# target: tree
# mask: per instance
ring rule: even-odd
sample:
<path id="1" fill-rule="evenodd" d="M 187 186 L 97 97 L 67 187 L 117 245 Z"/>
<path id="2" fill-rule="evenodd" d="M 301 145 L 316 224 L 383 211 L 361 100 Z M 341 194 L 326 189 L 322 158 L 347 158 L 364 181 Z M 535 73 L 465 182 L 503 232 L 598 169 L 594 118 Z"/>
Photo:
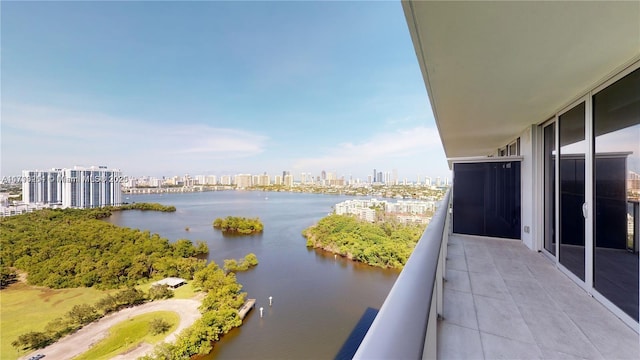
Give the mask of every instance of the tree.
<path id="1" fill-rule="evenodd" d="M 35 332 L 33 331 L 19 336 L 18 339 L 12 342 L 12 346 L 22 350 L 33 349 L 33 350 L 43 348 L 52 343 L 53 339 L 44 332 Z"/>
<path id="2" fill-rule="evenodd" d="M 97 309 L 103 312 L 103 314 L 107 314 L 114 311 L 118 310 L 119 306 L 117 299 L 111 295 L 107 295 L 106 297 L 100 299 L 95 305 Z"/>
<path id="3" fill-rule="evenodd" d="M 252 253 L 248 253 L 243 259 L 235 260 L 237 259 L 224 259 L 224 268 L 226 272 L 230 272 L 245 271 L 254 266 L 258 265 L 258 260 L 256 255 Z"/>
<path id="4" fill-rule="evenodd" d="M 100 317 L 96 310 L 93 306 L 86 304 L 82 304 L 78 305 L 75 305 L 66 315 L 75 323 L 80 325 L 84 325 L 92 322 Z"/>
<path id="5" fill-rule="evenodd" d="M 244 259 L 245 263 L 247 263 L 250 267 L 258 265 L 258 260 L 257 256 L 253 253 L 250 253 L 246 255 Z"/>
<path id="6" fill-rule="evenodd" d="M 404 225 L 394 220 L 377 223 L 370 223 L 359 220 L 353 216 L 337 215 L 331 215 L 322 219 L 315 225 L 304 230 L 303 234 L 307 239 L 307 246 L 322 249 L 339 254 L 348 258 L 374 266 L 389 268 L 402 268 L 408 259 L 413 249 L 424 229 L 424 225 Z"/>
<path id="7" fill-rule="evenodd" d="M 153 300 L 161 299 L 165 299 L 173 297 L 174 295 L 173 291 L 169 288 L 169 286 L 165 284 L 160 284 L 162 285 L 155 285 L 150 288 L 148 293 L 148 297 Z"/>
<path id="8" fill-rule="evenodd" d="M 78 287 L 119 288 L 123 286 L 133 286 L 141 280 L 146 280 L 159 275 L 187 277 L 203 266 L 195 256 L 209 251 L 205 243 L 199 243 L 196 248 L 189 240 L 181 239 L 172 245 L 168 240 L 150 232 L 118 227 L 97 219 L 109 215 L 115 208 L 101 209 L 45 209 L 26 214 L 0 219 L 0 287 L 5 286 L 15 278 L 15 273 L 10 270 L 14 268 L 28 273 L 29 284 L 59 288 Z"/>
<path id="9" fill-rule="evenodd" d="M 216 218 L 213 223 L 213 227 L 221 229 L 224 232 L 228 232 L 237 233 L 245 235 L 263 231 L 263 225 L 259 218 L 255 218 L 249 219 L 249 218 L 230 216 L 225 217 L 227 218 Z"/>
<path id="10" fill-rule="evenodd" d="M 197 240 L 196 243 L 196 255 L 205 255 L 209 253 L 209 249 L 207 243 L 201 240 Z"/>
<path id="11" fill-rule="evenodd" d="M 3 265 L 0 265 L 0 289 L 3 289 L 12 283 L 16 281 L 17 277 L 17 273 L 13 270 Z"/>
<path id="12" fill-rule="evenodd" d="M 155 318 L 150 321 L 149 327 L 151 334 L 154 335 L 160 334 L 165 332 L 168 331 L 171 326 L 172 325 L 165 320 L 159 318 Z"/>
<path id="13" fill-rule="evenodd" d="M 115 294 L 115 298 L 118 304 L 124 306 L 135 305 L 143 303 L 145 300 L 145 294 L 140 290 L 133 288 L 129 288 L 120 291 Z"/>
<path id="14" fill-rule="evenodd" d="M 191 241 L 186 239 L 179 239 L 174 243 L 172 244 L 174 256 L 179 257 L 185 258 L 193 256 L 196 254 L 196 249 L 193 245 Z"/>
<path id="15" fill-rule="evenodd" d="M 238 270 L 238 261 L 234 259 L 224 259 L 224 263 L 223 268 L 224 266 L 225 271 L 229 272 Z"/>
<path id="16" fill-rule="evenodd" d="M 55 319 L 51 321 L 45 326 L 45 330 L 48 334 L 52 334 L 52 339 L 58 339 L 67 334 L 75 330 L 76 328 L 70 321 L 60 317 Z"/>

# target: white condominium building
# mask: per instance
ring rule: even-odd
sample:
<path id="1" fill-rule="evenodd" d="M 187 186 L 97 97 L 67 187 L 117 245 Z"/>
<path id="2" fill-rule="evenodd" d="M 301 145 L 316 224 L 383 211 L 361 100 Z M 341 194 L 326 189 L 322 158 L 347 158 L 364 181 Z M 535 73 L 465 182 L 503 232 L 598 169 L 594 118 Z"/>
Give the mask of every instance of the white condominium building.
<path id="1" fill-rule="evenodd" d="M 234 182 L 237 188 L 248 188 L 252 186 L 252 175 L 248 174 L 237 174 L 239 175 L 235 175 Z"/>
<path id="2" fill-rule="evenodd" d="M 62 188 L 61 173 L 62 169 L 53 169 L 44 171 L 36 170 L 22 170 L 22 188 L 23 200 L 25 203 L 38 204 L 58 204 L 62 203 Z"/>
<path id="3" fill-rule="evenodd" d="M 62 205 L 62 207 L 83 208 L 90 208 L 121 204 L 122 195 L 120 186 L 125 181 L 120 170 L 116 169 L 109 169 L 105 166 L 94 166 L 87 168 L 77 166 L 71 169 L 53 169 L 49 171 L 23 170 L 23 199 L 25 203 Z"/>

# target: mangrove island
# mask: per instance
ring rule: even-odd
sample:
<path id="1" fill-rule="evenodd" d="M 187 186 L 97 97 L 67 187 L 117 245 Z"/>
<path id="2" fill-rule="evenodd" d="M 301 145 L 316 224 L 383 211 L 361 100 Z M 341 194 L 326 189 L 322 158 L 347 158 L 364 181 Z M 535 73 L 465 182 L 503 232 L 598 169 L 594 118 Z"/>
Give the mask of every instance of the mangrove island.
<path id="1" fill-rule="evenodd" d="M 224 232 L 235 233 L 247 235 L 264 231 L 263 230 L 263 225 L 259 218 L 249 218 L 230 216 L 225 217 L 227 218 L 216 218 L 213 223 L 214 228 L 220 229 Z"/>

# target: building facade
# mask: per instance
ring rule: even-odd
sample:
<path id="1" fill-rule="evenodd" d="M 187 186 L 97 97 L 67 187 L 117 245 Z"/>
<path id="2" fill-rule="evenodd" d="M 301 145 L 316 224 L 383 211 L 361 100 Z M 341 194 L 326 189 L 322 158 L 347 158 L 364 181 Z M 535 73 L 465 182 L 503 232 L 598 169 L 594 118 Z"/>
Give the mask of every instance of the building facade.
<path id="1" fill-rule="evenodd" d="M 62 169 L 52 169 L 47 171 L 33 170 L 22 170 L 22 186 L 23 202 L 31 204 L 62 204 Z"/>
<path id="2" fill-rule="evenodd" d="M 443 2 L 401 1 L 443 147 L 453 173 L 450 211 L 443 212 L 438 231 L 429 227 L 415 249 L 442 249 L 440 259 L 412 255 L 355 356 L 363 359 L 375 357 L 430 358 L 516 358 L 561 358 L 568 355 L 583 358 L 638 358 L 639 304 L 639 199 L 633 185 L 640 168 L 640 2 Z M 519 321 L 536 338 L 532 347 L 516 347 L 512 331 L 483 327 L 483 316 L 491 326 L 509 311 L 505 306 L 497 306 L 491 316 L 474 301 L 466 314 L 449 293 L 442 295 L 443 276 L 453 284 L 453 262 L 447 259 L 447 237 L 456 237 L 466 270 L 458 270 L 469 289 L 470 298 L 496 304 L 491 298 L 506 289 L 505 298 L 514 303 L 505 328 Z M 515 289 L 495 265 L 477 266 L 482 254 L 495 263 L 509 261 L 512 248 L 525 248 L 525 258 L 536 259 L 536 267 L 545 268 L 546 275 L 536 274 L 535 287 Z M 425 301 L 426 315 L 414 342 L 407 344 L 407 319 L 419 318 L 411 304 L 412 291 L 426 278 L 435 279 L 428 290 L 433 297 Z M 505 273 L 507 278 L 533 276 L 532 268 L 516 262 Z M 451 319 L 478 319 L 480 326 L 454 327 Z M 591 312 L 579 306 L 598 302 L 606 309 Z M 491 332 L 509 340 L 503 343 L 487 337 Z M 581 319 L 599 313 L 608 320 Z M 401 339 L 392 336 L 401 332 Z"/>
<path id="3" fill-rule="evenodd" d="M 423 3 L 406 1 L 403 6 L 444 149 L 453 170 L 453 229 L 478 234 L 519 239 L 530 249 L 543 252 L 558 268 L 637 331 L 639 307 L 638 254 L 638 196 L 634 185 L 640 166 L 640 2 L 484 3 Z M 469 20 L 451 23 L 453 18 Z M 436 186 L 442 185 L 442 179 L 436 178 Z"/>
<path id="4" fill-rule="evenodd" d="M 77 208 L 90 208 L 114 205 L 121 205 L 122 201 L 121 185 L 126 181 L 119 169 L 109 169 L 105 166 L 77 167 L 70 169 L 52 169 L 48 171 L 26 170 L 22 172 L 23 179 L 22 188 L 24 202 L 30 204 L 47 204 L 51 206 L 57 206 Z"/>

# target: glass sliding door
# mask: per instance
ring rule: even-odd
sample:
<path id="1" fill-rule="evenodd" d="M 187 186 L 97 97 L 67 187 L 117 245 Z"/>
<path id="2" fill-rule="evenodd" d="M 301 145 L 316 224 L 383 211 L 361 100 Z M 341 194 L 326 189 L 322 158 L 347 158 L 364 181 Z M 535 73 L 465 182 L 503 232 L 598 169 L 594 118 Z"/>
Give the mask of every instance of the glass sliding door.
<path id="1" fill-rule="evenodd" d="M 555 173 L 556 159 L 555 130 L 555 123 L 551 123 L 543 128 L 544 143 L 543 148 L 544 153 L 543 157 L 544 165 L 544 224 L 544 248 L 550 253 L 556 255 L 555 220 Z"/>
<path id="2" fill-rule="evenodd" d="M 560 147 L 559 182 L 560 186 L 559 191 L 560 196 L 559 211 L 559 262 L 584 282 L 585 279 L 585 219 L 583 213 L 583 206 L 585 202 L 585 156 L 587 149 L 587 144 L 585 140 L 585 103 L 583 102 L 559 116 L 559 139 Z"/>
<path id="3" fill-rule="evenodd" d="M 594 177 L 594 265 L 593 281 L 595 289 L 636 321 L 639 319 L 638 312 L 639 285 L 638 270 L 638 205 L 640 198 L 640 71 L 639 68 L 593 96 L 593 124 L 595 140 Z"/>

